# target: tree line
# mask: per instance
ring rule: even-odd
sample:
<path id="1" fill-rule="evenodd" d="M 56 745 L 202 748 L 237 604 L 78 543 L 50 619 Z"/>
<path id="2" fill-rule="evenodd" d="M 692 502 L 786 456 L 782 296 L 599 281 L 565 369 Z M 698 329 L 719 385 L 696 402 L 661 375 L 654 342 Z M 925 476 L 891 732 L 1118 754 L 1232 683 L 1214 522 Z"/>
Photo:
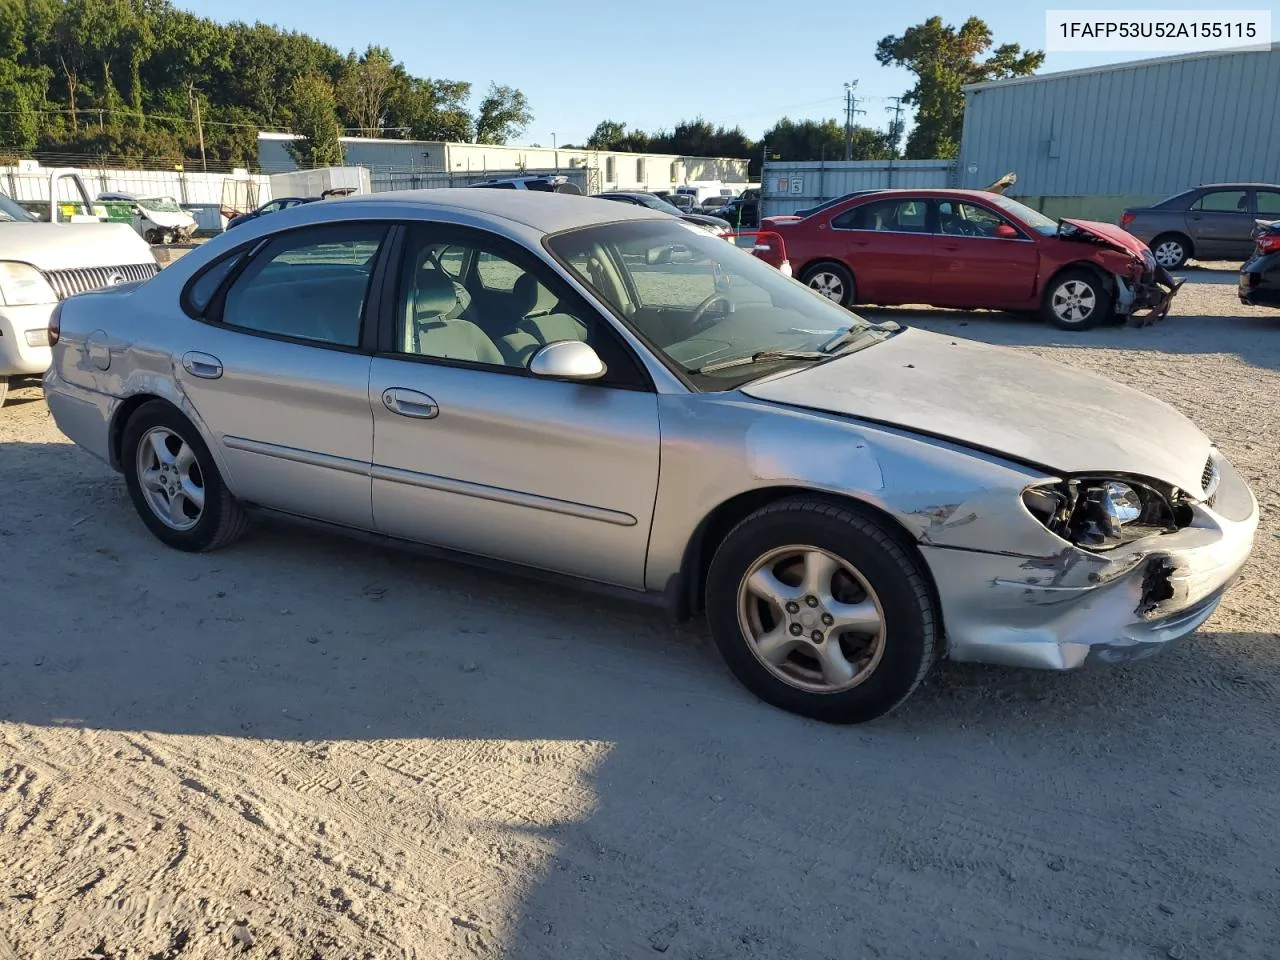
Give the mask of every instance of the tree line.
<path id="1" fill-rule="evenodd" d="M 915 125 L 902 147 L 902 130 L 891 124 L 884 131 L 854 124 L 851 135 L 851 155 L 856 160 L 955 158 L 959 150 L 964 108 L 964 85 L 1033 74 L 1043 64 L 1044 51 L 1024 50 L 1017 44 L 1004 44 L 993 49 L 993 32 L 981 18 L 970 17 L 958 27 L 945 24 L 940 17 L 932 17 L 897 36 L 890 35 L 877 42 L 875 56 L 880 65 L 907 68 L 915 77 L 915 83 L 902 95 L 902 102 L 915 108 Z M 585 145 L 590 148 L 752 159 L 753 175 L 766 152 L 773 158 L 808 161 L 844 159 L 846 140 L 846 125 L 834 119 L 796 121 L 783 116 L 754 143 L 738 126 L 730 129 L 699 119 L 679 123 L 670 131 L 644 132 L 612 119 L 600 122 Z"/>
<path id="2" fill-rule="evenodd" d="M 521 90 L 492 84 L 472 108 L 472 83 L 414 76 L 383 47 L 345 54 L 307 35 L 262 24 L 221 23 L 177 9 L 167 0 L 0 0 L 0 151 L 8 156 L 69 154 L 108 157 L 114 160 L 199 160 L 201 147 L 209 163 L 245 165 L 257 162 L 256 133 L 262 128 L 292 131 L 304 137 L 293 147 L 301 163 L 338 163 L 340 133 L 502 144 L 519 135 L 533 119 L 529 102 Z"/>
<path id="3" fill-rule="evenodd" d="M 107 157 L 115 163 L 166 160 L 251 165 L 257 161 L 257 131 L 272 128 L 301 135 L 290 148 L 302 166 L 341 162 L 340 133 L 500 144 L 518 137 L 533 119 L 528 99 L 519 89 L 493 84 L 477 98 L 470 82 L 414 76 L 382 46 L 346 54 L 307 35 L 262 24 L 221 23 L 175 8 L 169 0 L 0 0 L 0 155 Z M 1042 66 L 1044 54 L 1007 43 L 994 49 L 991 28 L 974 16 L 956 28 L 934 17 L 877 43 L 875 56 L 881 65 L 907 68 L 916 78 L 901 100 L 915 110 L 915 126 L 902 146 L 902 129 L 854 126 L 850 140 L 854 159 L 955 157 L 964 116 L 964 84 L 1030 74 Z M 779 120 L 756 142 L 742 131 L 697 118 L 651 134 L 610 118 L 597 124 L 586 148 L 749 159 L 755 174 L 764 155 L 789 160 L 842 159 L 847 135 L 839 120 Z"/>

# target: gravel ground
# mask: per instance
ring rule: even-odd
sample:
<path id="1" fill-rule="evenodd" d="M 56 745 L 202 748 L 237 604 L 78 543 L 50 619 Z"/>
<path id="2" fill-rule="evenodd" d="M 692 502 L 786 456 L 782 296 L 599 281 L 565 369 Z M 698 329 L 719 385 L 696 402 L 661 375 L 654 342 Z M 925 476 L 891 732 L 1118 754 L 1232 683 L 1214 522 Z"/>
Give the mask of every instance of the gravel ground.
<path id="1" fill-rule="evenodd" d="M 262 526 L 229 552 L 194 557 L 162 549 L 135 519 L 120 480 L 58 435 L 36 388 L 0 414 L 0 544 L 4 544 L 4 632 L 0 647 L 0 960 L 133 960 L 498 957 L 859 958 L 1274 958 L 1280 941 L 1280 843 L 1277 839 L 1280 601 L 1280 313 L 1240 308 L 1230 272 L 1197 270 L 1164 325 L 1070 335 L 1001 315 L 874 311 L 952 334 L 1006 344 L 1145 388 L 1197 419 L 1252 483 L 1264 510 L 1255 559 L 1205 630 L 1162 658 L 1065 675 L 943 665 L 899 713 L 863 728 L 827 728 L 771 710 L 747 696 L 722 669 L 701 626 L 673 629 L 658 613 L 403 555 L 296 528 Z"/>

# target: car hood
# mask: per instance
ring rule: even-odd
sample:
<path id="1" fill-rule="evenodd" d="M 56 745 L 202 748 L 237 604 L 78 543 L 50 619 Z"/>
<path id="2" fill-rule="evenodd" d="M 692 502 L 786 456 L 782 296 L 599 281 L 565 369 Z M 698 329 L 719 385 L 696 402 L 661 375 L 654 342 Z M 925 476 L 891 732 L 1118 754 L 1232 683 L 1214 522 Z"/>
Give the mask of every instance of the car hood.
<path id="1" fill-rule="evenodd" d="M 732 227 L 729 221 L 716 217 L 704 214 L 690 214 L 682 214 L 682 218 L 687 222 L 694 223 L 702 226 L 722 229 Z"/>
<path id="2" fill-rule="evenodd" d="M 1128 387 L 1021 352 L 908 328 L 881 343 L 833 361 L 744 386 L 741 392 L 762 400 L 870 420 L 953 441 L 1039 467 L 1056 474 L 1123 473 L 1153 478 L 1198 494 L 1212 443 L 1195 425 L 1167 404 Z"/>
<path id="3" fill-rule="evenodd" d="M 1148 249 L 1147 244 L 1118 226 L 1102 222 L 1076 219 L 1062 218 L 1059 224 L 1067 224 L 1085 234 L 1121 251 L 1134 254 L 1141 258 Z"/>
<path id="4" fill-rule="evenodd" d="M 44 271 L 135 264 L 152 264 L 156 262 L 149 246 L 130 225 L 119 223 L 0 223 L 0 259 L 26 262 Z"/>

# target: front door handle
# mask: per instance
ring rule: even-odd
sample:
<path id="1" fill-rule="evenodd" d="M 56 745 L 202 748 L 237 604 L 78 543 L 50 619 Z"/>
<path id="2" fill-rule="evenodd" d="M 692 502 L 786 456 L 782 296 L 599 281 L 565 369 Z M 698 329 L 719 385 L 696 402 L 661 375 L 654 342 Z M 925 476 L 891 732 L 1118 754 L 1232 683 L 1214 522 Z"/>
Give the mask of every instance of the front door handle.
<path id="1" fill-rule="evenodd" d="M 438 415 L 439 409 L 435 401 L 427 395 L 413 389 L 393 387 L 383 391 L 382 400 L 387 409 L 399 415 L 421 419 L 432 419 Z"/>
<path id="2" fill-rule="evenodd" d="M 204 379 L 219 379 L 223 373 L 223 367 L 220 360 L 215 356 L 200 352 L 191 351 L 184 354 L 182 358 L 183 368 L 192 375 Z"/>

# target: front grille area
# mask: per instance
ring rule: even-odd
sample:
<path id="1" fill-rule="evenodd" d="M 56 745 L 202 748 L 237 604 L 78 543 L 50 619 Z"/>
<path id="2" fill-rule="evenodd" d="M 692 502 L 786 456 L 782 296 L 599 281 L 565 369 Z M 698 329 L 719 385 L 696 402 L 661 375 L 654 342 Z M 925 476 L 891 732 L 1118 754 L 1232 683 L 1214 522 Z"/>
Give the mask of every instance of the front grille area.
<path id="1" fill-rule="evenodd" d="M 1218 488 L 1220 481 L 1220 473 L 1212 455 L 1206 461 L 1202 474 L 1202 485 L 1206 499 L 1212 499 Z"/>
<path id="2" fill-rule="evenodd" d="M 120 283 L 150 279 L 159 272 L 159 266 L 154 263 L 128 264 L 118 266 L 81 268 L 45 271 L 45 277 L 60 300 L 75 294 L 99 290 Z"/>

